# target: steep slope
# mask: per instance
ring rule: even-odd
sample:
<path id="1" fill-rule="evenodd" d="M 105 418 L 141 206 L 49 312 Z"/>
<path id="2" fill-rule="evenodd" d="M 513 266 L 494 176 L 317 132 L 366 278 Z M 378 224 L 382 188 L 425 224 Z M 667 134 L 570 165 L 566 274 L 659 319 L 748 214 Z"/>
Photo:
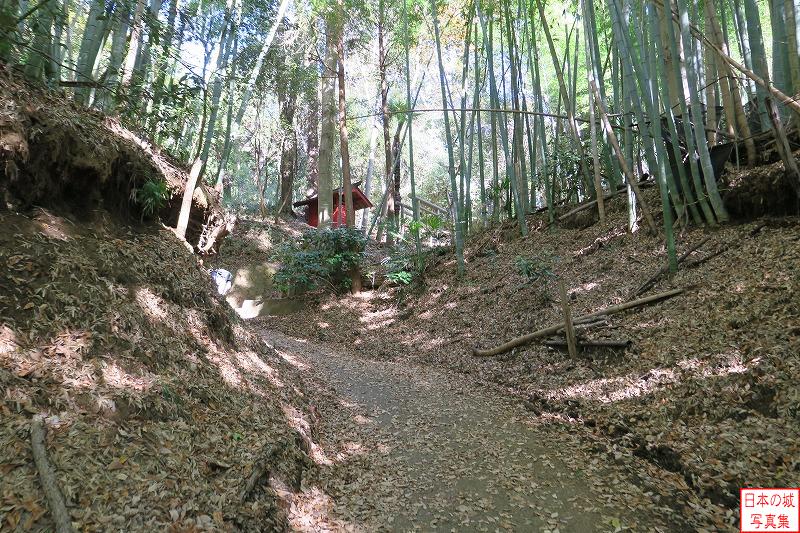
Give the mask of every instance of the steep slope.
<path id="1" fill-rule="evenodd" d="M 126 128 L 116 119 L 79 107 L 61 95 L 29 83 L 0 64 L 0 194 L 0 211 L 11 208 L 24 211 L 36 206 L 47 208 L 83 221 L 91 220 L 96 213 L 105 212 L 124 222 L 139 220 L 143 215 L 141 205 L 135 200 L 137 191 L 148 181 L 163 182 L 167 190 L 167 202 L 158 215 L 167 225 L 176 226 L 184 186 L 188 176 L 186 170 L 156 147 Z M 197 247 L 204 228 L 211 218 L 220 219 L 221 209 L 216 193 L 200 183 L 194 193 L 186 239 L 192 246 Z"/>
<path id="2" fill-rule="evenodd" d="M 32 458 L 30 431 L 33 416 L 45 416 L 47 452 L 76 531 L 279 531 L 288 529 L 293 510 L 291 499 L 314 468 L 311 435 L 314 416 L 299 371 L 247 330 L 226 303 L 217 296 L 207 271 L 167 227 L 143 223 L 130 193 L 149 179 L 164 179 L 178 196 L 186 174 L 113 120 L 78 109 L 57 95 L 30 87 L 5 71 L 0 76 L 0 265 L 0 403 L 0 530 L 50 531 L 55 530 Z M 192 211 L 200 222 L 216 207 L 202 189 Z"/>

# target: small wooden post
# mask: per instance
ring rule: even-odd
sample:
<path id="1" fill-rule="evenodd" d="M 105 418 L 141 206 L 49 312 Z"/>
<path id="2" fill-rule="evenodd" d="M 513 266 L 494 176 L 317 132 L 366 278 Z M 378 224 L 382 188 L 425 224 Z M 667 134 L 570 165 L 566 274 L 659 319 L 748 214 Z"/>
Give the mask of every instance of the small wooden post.
<path id="1" fill-rule="evenodd" d="M 563 280 L 559 280 L 559 286 L 561 302 L 564 315 L 565 333 L 568 349 L 571 358 L 577 358 L 577 346 L 575 332 L 571 314 L 571 311 L 566 289 Z"/>

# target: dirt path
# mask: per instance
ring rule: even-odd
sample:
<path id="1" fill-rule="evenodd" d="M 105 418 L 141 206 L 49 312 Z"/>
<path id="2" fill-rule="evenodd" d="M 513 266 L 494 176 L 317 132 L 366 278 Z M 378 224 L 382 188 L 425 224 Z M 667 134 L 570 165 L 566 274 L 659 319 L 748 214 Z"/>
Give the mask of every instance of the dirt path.
<path id="1" fill-rule="evenodd" d="M 625 472 L 599 466 L 597 459 L 588 458 L 562 424 L 546 425 L 533 422 L 523 408 L 473 389 L 455 377 L 431 370 L 350 358 L 309 342 L 271 331 L 264 333 L 268 343 L 307 372 L 310 379 L 319 380 L 332 388 L 332 395 L 316 398 L 321 419 L 320 438 L 322 453 L 331 464 L 320 469 L 318 484 L 330 498 L 323 507 L 312 502 L 297 505 L 292 522 L 297 529 L 338 529 L 452 531 L 566 531 L 673 530 L 676 525 L 651 495 L 642 494 L 633 482 L 625 483 Z M 615 491 L 621 484 L 627 488 L 624 495 Z"/>

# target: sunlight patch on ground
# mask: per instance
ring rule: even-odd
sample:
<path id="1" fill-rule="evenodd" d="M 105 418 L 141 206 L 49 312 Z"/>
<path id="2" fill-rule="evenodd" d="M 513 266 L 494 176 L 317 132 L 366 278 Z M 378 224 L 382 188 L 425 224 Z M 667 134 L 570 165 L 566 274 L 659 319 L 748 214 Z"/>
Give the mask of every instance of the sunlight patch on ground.
<path id="1" fill-rule="evenodd" d="M 227 301 L 234 309 L 237 314 L 243 319 L 251 319 L 260 316 L 262 310 L 264 306 L 263 300 L 244 300 L 241 305 L 237 307 L 230 297 Z"/>
<path id="2" fill-rule="evenodd" d="M 644 395 L 653 391 L 663 383 L 671 383 L 676 381 L 674 371 L 657 369 L 650 372 L 651 379 L 626 377 L 605 378 L 593 380 L 560 389 L 553 396 L 557 398 L 587 398 L 605 403 L 609 403 Z"/>
<path id="3" fill-rule="evenodd" d="M 277 354 L 291 365 L 300 370 L 308 370 L 309 366 L 305 363 L 301 361 L 298 357 L 288 352 L 278 349 L 267 343 L 267 346 L 274 349 Z"/>
<path id="4" fill-rule="evenodd" d="M 355 524 L 336 519 L 331 516 L 335 506 L 334 501 L 323 491 L 315 486 L 295 494 L 287 494 L 284 490 L 277 493 L 282 500 L 290 505 L 288 513 L 291 526 L 294 531 L 313 533 L 332 531 L 345 531 L 349 532 L 366 531 L 366 529 Z"/>
<path id="5" fill-rule="evenodd" d="M 271 253 L 274 244 L 272 239 L 268 232 L 248 232 L 247 237 L 250 241 L 255 243 L 260 251 L 267 253 Z"/>
<path id="6" fill-rule="evenodd" d="M 417 333 L 418 334 L 403 341 L 404 345 L 412 349 L 416 348 L 433 349 L 444 345 L 451 341 L 439 336 L 432 336 L 424 332 Z"/>
<path id="7" fill-rule="evenodd" d="M 660 316 L 649 321 L 643 322 L 638 322 L 634 327 L 640 330 L 646 330 L 651 328 L 655 328 L 668 325 L 674 322 L 674 320 L 668 317 L 664 316 Z"/>
<path id="8" fill-rule="evenodd" d="M 585 292 L 588 292 L 596 288 L 600 287 L 600 284 L 595 282 L 587 282 L 575 288 L 568 290 L 569 294 Z"/>
<path id="9" fill-rule="evenodd" d="M 369 323 L 366 327 L 367 330 L 372 331 L 379 330 L 391 326 L 396 321 L 393 319 L 389 319 L 379 322 L 375 322 Z"/>
<path id="10" fill-rule="evenodd" d="M 655 368 L 642 375 L 634 376 L 630 375 L 612 378 L 594 379 L 549 392 L 550 399 L 579 398 L 594 400 L 603 403 L 609 403 L 642 396 L 660 390 L 665 386 L 685 380 L 723 376 L 747 372 L 761 361 L 757 358 L 747 363 L 743 362 L 741 355 L 736 349 L 730 352 L 713 357 L 706 361 L 695 358 L 686 359 L 677 363 L 677 368 Z"/>
<path id="11" fill-rule="evenodd" d="M 372 331 L 387 327 L 396 322 L 397 312 L 394 308 L 390 308 L 379 311 L 363 313 L 359 318 L 360 322 L 365 325 L 367 330 Z"/>
<path id="12" fill-rule="evenodd" d="M 205 319 L 196 309 L 187 309 L 184 314 L 186 323 L 189 331 L 195 340 L 202 346 L 206 348 L 209 352 L 220 353 L 224 351 L 210 336 Z M 185 332 L 185 326 L 182 326 Z"/>
<path id="13" fill-rule="evenodd" d="M 18 348 L 17 335 L 12 329 L 7 326 L 2 326 L 0 329 L 0 356 L 3 356 L 12 352 Z"/>
<path id="14" fill-rule="evenodd" d="M 235 366 L 230 361 L 230 360 L 219 353 L 210 353 L 208 356 L 208 360 L 215 365 L 224 381 L 230 386 L 236 388 L 240 388 L 242 385 L 242 379 L 241 375 Z"/>
<path id="15" fill-rule="evenodd" d="M 21 387 L 6 387 L 3 397 L 4 402 L 10 405 L 15 403 L 21 406 L 28 406 L 32 404 L 32 399 L 29 393 Z"/>
<path id="16" fill-rule="evenodd" d="M 371 448 L 359 442 L 353 441 L 346 441 L 339 444 L 339 449 L 335 456 L 336 463 L 344 463 L 353 458 L 363 456 L 370 454 Z"/>
<path id="17" fill-rule="evenodd" d="M 166 304 L 162 298 L 155 294 L 148 287 L 139 287 L 135 293 L 135 298 L 138 304 L 151 320 L 164 321 L 167 317 Z"/>
<path id="18" fill-rule="evenodd" d="M 627 232 L 621 227 L 617 227 L 608 232 L 608 233 L 597 238 L 590 244 L 579 250 L 573 253 L 573 256 L 577 257 L 589 254 L 591 250 L 595 249 L 606 244 L 612 240 L 619 237 L 625 236 Z"/>
<path id="19" fill-rule="evenodd" d="M 362 415 L 356 415 L 353 419 L 357 424 L 362 425 L 367 425 L 372 423 L 374 421 L 370 418 Z"/>
<path id="20" fill-rule="evenodd" d="M 50 238 L 65 241 L 69 240 L 75 233 L 75 225 L 68 219 L 63 217 L 57 216 L 42 208 L 37 208 L 37 211 L 33 218 L 39 231 L 46 236 Z"/>
<path id="21" fill-rule="evenodd" d="M 285 383 L 280 379 L 278 371 L 268 365 L 254 352 L 250 351 L 239 352 L 235 355 L 237 365 L 241 370 L 262 375 L 266 377 L 272 385 L 278 388 L 283 388 Z"/>
<path id="22" fill-rule="evenodd" d="M 126 389 L 140 393 L 145 392 L 151 388 L 156 380 L 156 376 L 148 373 L 144 373 L 138 376 L 131 374 L 120 368 L 117 363 L 103 363 L 102 374 L 104 383 L 113 387 L 120 389 Z"/>

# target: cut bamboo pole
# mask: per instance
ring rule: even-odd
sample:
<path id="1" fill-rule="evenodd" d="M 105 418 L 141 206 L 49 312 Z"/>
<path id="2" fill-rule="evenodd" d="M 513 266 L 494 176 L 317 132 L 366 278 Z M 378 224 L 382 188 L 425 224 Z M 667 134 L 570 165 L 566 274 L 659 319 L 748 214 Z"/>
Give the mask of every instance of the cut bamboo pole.
<path id="1" fill-rule="evenodd" d="M 494 348 L 485 350 L 474 348 L 472 353 L 476 356 L 481 356 L 485 357 L 492 356 L 508 351 L 514 348 L 528 343 L 535 339 L 550 335 L 556 333 L 565 327 L 565 323 L 561 323 L 518 337 Z M 573 323 L 583 322 L 595 317 L 614 314 L 629 309 L 670 298 L 678 295 L 685 291 L 682 289 L 674 289 L 644 298 L 609 307 L 580 317 L 574 320 Z"/>
<path id="2" fill-rule="evenodd" d="M 632 344 L 631 339 L 623 339 L 619 340 L 615 339 L 581 339 L 577 339 L 578 346 L 582 348 L 626 348 Z M 545 341 L 541 344 L 552 347 L 560 347 L 567 346 L 567 341 L 560 339 L 550 339 Z"/>

